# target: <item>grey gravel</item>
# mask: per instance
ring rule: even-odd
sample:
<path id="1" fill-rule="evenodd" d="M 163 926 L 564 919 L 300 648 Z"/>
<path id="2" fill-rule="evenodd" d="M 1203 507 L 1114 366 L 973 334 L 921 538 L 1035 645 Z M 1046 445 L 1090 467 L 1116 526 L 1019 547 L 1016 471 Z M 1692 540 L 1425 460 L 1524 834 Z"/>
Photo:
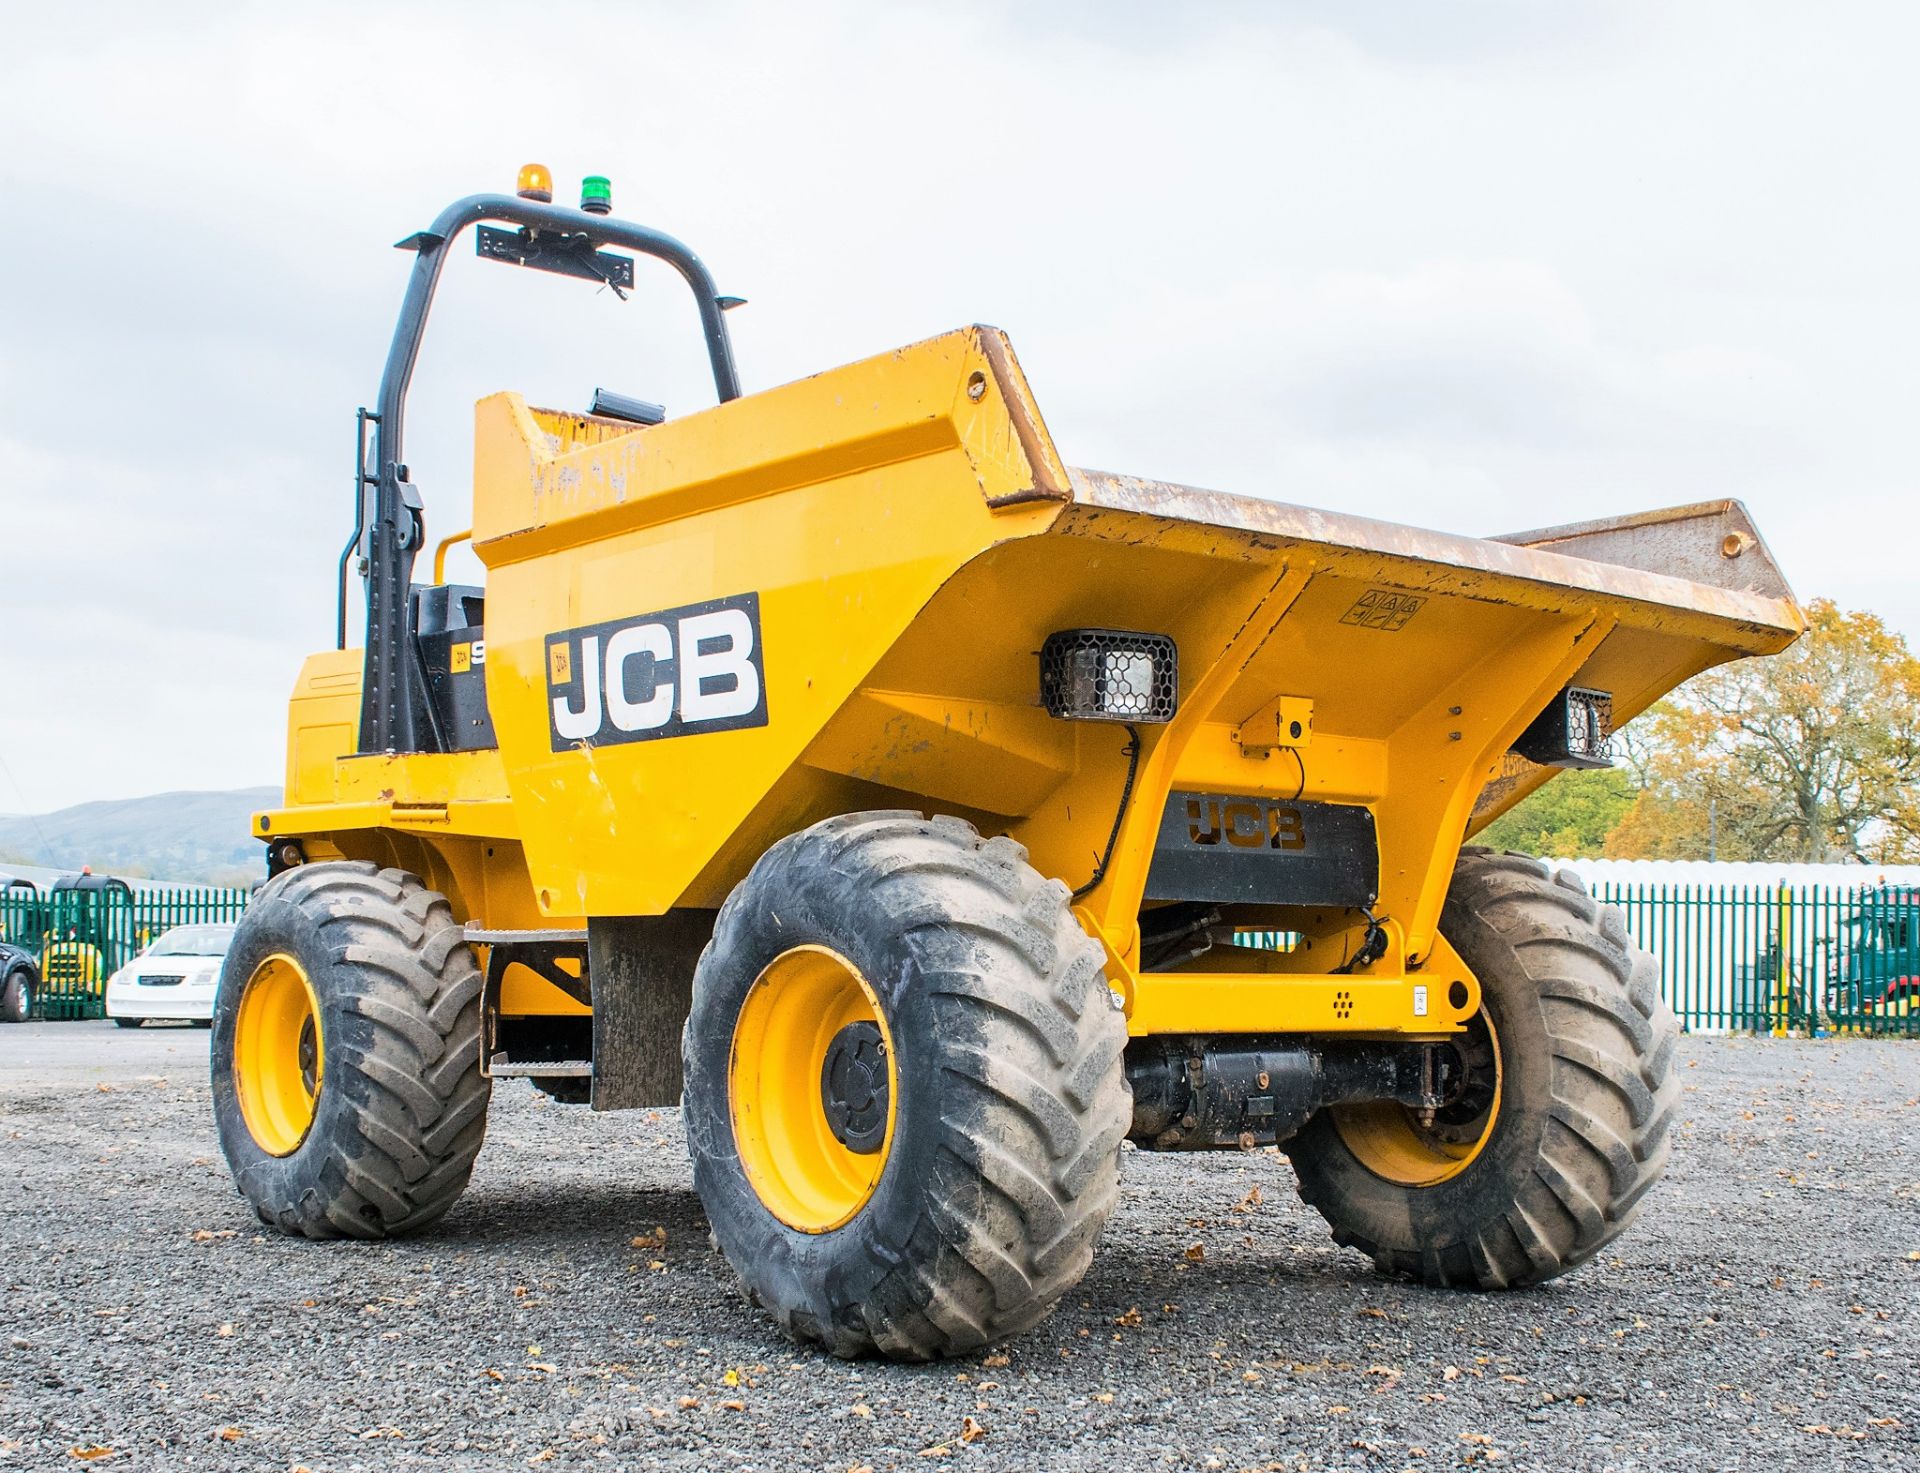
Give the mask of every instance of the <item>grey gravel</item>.
<path id="1" fill-rule="evenodd" d="M 1381 1280 L 1295 1200 L 1287 1162 L 1275 1155 L 1127 1156 L 1124 1196 L 1088 1278 L 1043 1327 L 994 1354 L 928 1368 L 843 1363 L 794 1350 L 742 1301 L 709 1240 L 673 1110 L 596 1116 L 503 1084 L 471 1191 L 440 1226 L 417 1240 L 381 1245 L 307 1244 L 261 1231 L 231 1187 L 211 1129 L 202 1031 L 59 1023 L 0 1028 L 0 1361 L 0 1468 L 701 1468 L 1437 1468 L 1488 1464 L 1569 1469 L 1920 1467 L 1920 1044 L 1686 1039 L 1681 1057 L 1687 1091 L 1674 1168 L 1643 1219 L 1605 1258 L 1543 1289 L 1504 1297 L 1432 1292 Z"/>

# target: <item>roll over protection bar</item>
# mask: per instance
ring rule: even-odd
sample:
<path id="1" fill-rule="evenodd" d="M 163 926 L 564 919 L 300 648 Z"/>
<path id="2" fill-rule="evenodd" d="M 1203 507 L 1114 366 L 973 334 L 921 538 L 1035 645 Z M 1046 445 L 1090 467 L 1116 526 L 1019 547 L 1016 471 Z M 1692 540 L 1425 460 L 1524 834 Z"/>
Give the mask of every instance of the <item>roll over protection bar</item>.
<path id="1" fill-rule="evenodd" d="M 358 530 L 341 556 L 340 644 L 345 644 L 345 572 L 356 546 L 367 561 L 367 619 L 363 694 L 358 750 L 362 753 L 417 750 L 406 683 L 416 677 L 404 651 L 412 566 L 424 536 L 421 499 L 406 475 L 404 425 L 406 397 L 447 249 L 463 230 L 487 221 L 579 241 L 584 255 L 609 244 L 662 260 L 679 272 L 695 295 L 718 398 L 723 403 L 741 396 L 722 302 L 707 268 L 688 247 L 668 235 L 631 222 L 506 195 L 482 194 L 461 199 L 442 210 L 430 227 L 397 244 L 417 254 L 385 364 L 376 412 L 363 415 L 361 448 L 357 455 Z M 364 442 L 365 420 L 373 423 L 373 466 L 367 466 Z"/>

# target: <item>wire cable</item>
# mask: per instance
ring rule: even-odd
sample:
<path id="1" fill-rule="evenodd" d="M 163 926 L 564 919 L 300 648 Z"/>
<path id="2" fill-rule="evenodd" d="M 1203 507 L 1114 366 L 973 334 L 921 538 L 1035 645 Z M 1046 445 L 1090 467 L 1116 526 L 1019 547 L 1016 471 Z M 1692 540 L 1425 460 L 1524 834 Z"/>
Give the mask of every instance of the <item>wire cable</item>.
<path id="1" fill-rule="evenodd" d="M 1079 899 L 1098 887 L 1104 878 L 1114 852 L 1122 825 L 1129 806 L 1137 772 L 1141 743 L 1139 732 L 1132 723 L 1126 725 L 1130 740 L 1125 752 L 1128 759 L 1128 768 L 1110 834 L 1103 853 L 1091 878 L 1082 886 L 1072 892 L 1072 898 Z"/>

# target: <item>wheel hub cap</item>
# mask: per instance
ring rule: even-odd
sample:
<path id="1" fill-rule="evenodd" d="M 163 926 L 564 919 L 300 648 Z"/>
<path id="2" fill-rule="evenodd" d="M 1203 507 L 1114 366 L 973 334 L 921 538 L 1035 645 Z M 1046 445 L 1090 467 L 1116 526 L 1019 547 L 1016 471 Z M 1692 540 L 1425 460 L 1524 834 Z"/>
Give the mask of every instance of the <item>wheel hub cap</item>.
<path id="1" fill-rule="evenodd" d="M 884 1141 L 889 1101 L 889 1084 L 884 1042 L 877 1024 L 862 1019 L 846 1026 L 836 1034 L 828 1048 L 821 1075 L 822 1100 L 829 1126 L 836 1140 L 859 1154 L 877 1153 Z"/>

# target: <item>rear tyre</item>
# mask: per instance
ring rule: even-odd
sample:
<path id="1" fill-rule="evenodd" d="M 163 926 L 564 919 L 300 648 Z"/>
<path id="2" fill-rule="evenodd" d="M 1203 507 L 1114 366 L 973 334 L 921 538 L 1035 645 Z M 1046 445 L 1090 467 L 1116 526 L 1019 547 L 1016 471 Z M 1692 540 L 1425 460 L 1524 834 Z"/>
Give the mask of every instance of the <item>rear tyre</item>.
<path id="1" fill-rule="evenodd" d="M 30 1019 L 33 1005 L 33 975 L 24 965 L 10 973 L 0 987 L 0 1022 L 21 1023 Z"/>
<path id="2" fill-rule="evenodd" d="M 1066 886 L 1036 874 L 1017 842 L 982 838 L 964 821 L 909 813 L 866 813 L 829 820 L 775 844 L 727 900 L 697 971 L 684 1046 L 686 1123 L 695 1181 L 718 1242 L 749 1293 L 795 1339 L 846 1357 L 875 1353 L 911 1362 L 969 1352 L 1034 1325 L 1083 1274 L 1118 1191 L 1118 1152 L 1132 1109 L 1123 1071 L 1124 1019 L 1102 973 L 1102 953 L 1072 918 Z"/>
<path id="3" fill-rule="evenodd" d="M 210 1046 L 216 1122 L 235 1184 L 264 1221 L 306 1238 L 382 1238 L 418 1230 L 444 1214 L 464 1189 L 483 1139 L 490 1084 L 480 1071 L 481 976 L 447 900 L 409 874 L 363 862 L 315 863 L 286 871 L 262 888 L 238 926 L 219 981 Z"/>
<path id="4" fill-rule="evenodd" d="M 113 1020 L 117 1027 L 124 1029 L 137 1029 L 142 1027 L 145 1020 L 139 1018 L 117 1017 Z"/>
<path id="5" fill-rule="evenodd" d="M 1463 850 L 1440 928 L 1480 981 L 1484 1008 L 1461 1044 L 1470 1068 L 1467 1093 L 1428 1122 L 1397 1105 L 1338 1108 L 1322 1112 L 1289 1144 L 1302 1198 L 1326 1217 L 1336 1241 L 1367 1253 L 1382 1271 L 1437 1286 L 1507 1288 L 1538 1284 L 1585 1262 L 1628 1227 L 1666 1166 L 1678 1083 L 1672 1072 L 1678 1025 L 1659 993 L 1657 962 L 1629 940 L 1620 911 L 1594 903 L 1578 879 L 1527 857 Z"/>

